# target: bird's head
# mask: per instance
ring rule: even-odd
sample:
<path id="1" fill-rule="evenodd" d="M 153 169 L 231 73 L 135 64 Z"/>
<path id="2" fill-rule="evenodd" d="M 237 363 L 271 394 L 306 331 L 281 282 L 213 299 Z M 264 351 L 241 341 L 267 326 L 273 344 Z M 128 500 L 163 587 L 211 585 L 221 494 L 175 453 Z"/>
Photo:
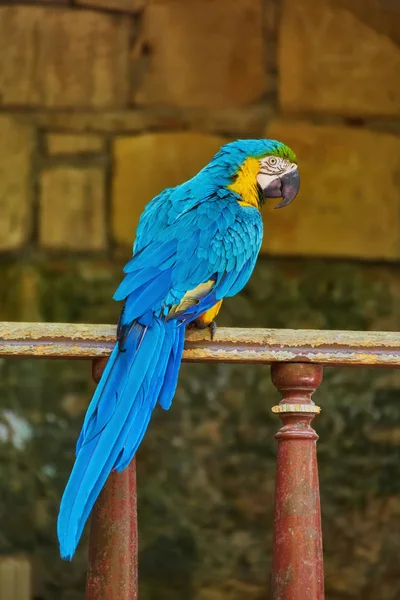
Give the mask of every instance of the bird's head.
<path id="1" fill-rule="evenodd" d="M 276 208 L 280 208 L 286 206 L 293 201 L 299 191 L 300 183 L 296 157 L 293 151 L 286 145 L 276 140 L 262 139 L 258 140 L 240 140 L 224 145 L 214 158 L 226 171 L 226 186 L 241 198 L 240 203 L 260 208 L 267 198 L 283 198 Z"/>

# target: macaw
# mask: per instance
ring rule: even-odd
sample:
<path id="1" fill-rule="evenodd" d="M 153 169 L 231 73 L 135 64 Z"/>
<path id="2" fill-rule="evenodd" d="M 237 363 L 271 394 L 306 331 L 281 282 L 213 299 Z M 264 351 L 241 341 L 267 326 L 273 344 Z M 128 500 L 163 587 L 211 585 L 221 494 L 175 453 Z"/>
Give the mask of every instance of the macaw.
<path id="1" fill-rule="evenodd" d="M 262 242 L 263 226 L 260 210 L 267 198 L 282 198 L 276 209 L 287 205 L 298 195 L 299 179 L 296 156 L 288 146 L 275 140 L 261 139 L 257 140 L 240 140 L 224 145 L 213 158 L 195 177 L 176 187 L 165 189 L 146 206 L 140 219 L 133 248 L 133 256 L 124 269 L 125 276 L 114 294 L 115 300 L 124 302 L 117 329 L 117 340 L 89 406 L 76 447 L 76 459 L 61 502 L 58 520 L 58 534 L 61 557 L 72 560 L 87 518 L 111 470 L 121 471 L 127 467 L 139 447 L 157 402 L 165 411 L 170 408 L 176 387 L 183 350 L 186 326 L 209 327 L 213 337 L 216 318 L 223 299 L 237 294 L 247 282 L 254 268 Z"/>

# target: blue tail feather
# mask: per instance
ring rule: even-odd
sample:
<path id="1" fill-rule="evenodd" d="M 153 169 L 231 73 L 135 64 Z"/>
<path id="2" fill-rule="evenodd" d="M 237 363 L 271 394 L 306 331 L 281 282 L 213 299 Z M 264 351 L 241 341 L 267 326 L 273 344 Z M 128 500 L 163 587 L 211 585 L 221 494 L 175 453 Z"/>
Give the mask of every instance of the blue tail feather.
<path id="1" fill-rule="evenodd" d="M 181 326 L 174 329 L 175 338 L 169 358 L 162 384 L 161 390 L 159 396 L 158 401 L 160 405 L 164 410 L 168 410 L 170 408 L 175 392 L 178 379 L 178 375 L 181 362 L 185 338 L 185 326 Z"/>
<path id="2" fill-rule="evenodd" d="M 70 560 L 74 553 L 86 521 L 99 494 L 109 474 L 113 469 L 122 470 L 128 465 L 143 438 L 156 403 L 163 397 L 172 398 L 176 386 L 183 345 L 184 327 L 177 329 L 175 324 L 154 317 L 148 327 L 137 324 L 126 339 L 123 353 L 116 346 L 111 355 L 87 412 L 78 443 L 75 463 L 62 499 L 58 520 L 58 533 L 61 556 Z"/>
<path id="3" fill-rule="evenodd" d="M 119 457 L 115 465 L 116 470 L 121 471 L 129 464 L 142 440 L 145 433 L 153 410 L 156 405 L 161 386 L 163 382 L 166 370 L 167 362 L 171 353 L 174 336 L 174 328 L 167 326 L 165 327 L 165 334 L 164 339 L 159 341 L 160 349 L 158 360 L 154 360 L 151 368 L 140 390 L 140 402 L 147 406 L 147 410 L 142 410 L 140 416 L 132 422 L 131 427 L 127 433 L 123 448 Z M 135 435 L 133 435 L 133 427 L 135 431 Z"/>
<path id="4" fill-rule="evenodd" d="M 103 427 L 107 424 L 113 413 L 111 401 L 108 404 L 107 409 L 103 412 L 101 408 L 102 401 L 104 388 L 106 384 L 113 383 L 110 376 L 113 374 L 115 378 L 115 371 L 113 373 L 113 369 L 118 353 L 118 347 L 116 344 L 108 360 L 99 384 L 98 384 L 85 416 L 84 422 L 76 446 L 76 456 L 78 453 L 84 440 L 87 442 L 90 438 L 88 434 L 88 429 L 95 418 L 97 422 L 97 428 L 101 427 L 100 425 L 101 417 L 104 416 Z M 114 402 L 114 410 L 116 404 Z"/>

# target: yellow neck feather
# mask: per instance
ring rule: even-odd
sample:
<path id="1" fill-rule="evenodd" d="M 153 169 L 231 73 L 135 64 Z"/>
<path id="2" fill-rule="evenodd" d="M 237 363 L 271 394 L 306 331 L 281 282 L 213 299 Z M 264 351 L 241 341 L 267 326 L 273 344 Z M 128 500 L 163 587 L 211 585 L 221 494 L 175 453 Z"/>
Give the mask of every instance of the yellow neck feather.
<path id="1" fill-rule="evenodd" d="M 234 182 L 226 187 L 234 192 L 240 195 L 243 200 L 238 202 L 243 205 L 247 205 L 259 208 L 257 182 L 256 178 L 260 168 L 259 161 L 255 158 L 249 157 L 244 162 L 240 169 Z"/>

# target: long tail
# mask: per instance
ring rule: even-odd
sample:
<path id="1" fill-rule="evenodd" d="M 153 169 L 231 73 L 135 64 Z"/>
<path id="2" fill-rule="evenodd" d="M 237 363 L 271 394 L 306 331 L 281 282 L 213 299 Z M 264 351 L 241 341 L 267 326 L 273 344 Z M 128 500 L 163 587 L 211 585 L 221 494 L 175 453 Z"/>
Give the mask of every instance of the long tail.
<path id="1" fill-rule="evenodd" d="M 135 323 L 125 343 L 124 351 L 119 350 L 117 343 L 110 357 L 88 409 L 77 445 L 75 463 L 62 498 L 58 519 L 58 536 L 62 558 L 70 560 L 74 554 L 86 521 L 99 494 L 110 472 L 114 469 L 120 471 L 126 467 L 133 457 L 144 435 L 157 400 L 164 409 L 169 409 L 175 392 L 183 348 L 185 328 L 154 318 L 148 327 Z"/>

